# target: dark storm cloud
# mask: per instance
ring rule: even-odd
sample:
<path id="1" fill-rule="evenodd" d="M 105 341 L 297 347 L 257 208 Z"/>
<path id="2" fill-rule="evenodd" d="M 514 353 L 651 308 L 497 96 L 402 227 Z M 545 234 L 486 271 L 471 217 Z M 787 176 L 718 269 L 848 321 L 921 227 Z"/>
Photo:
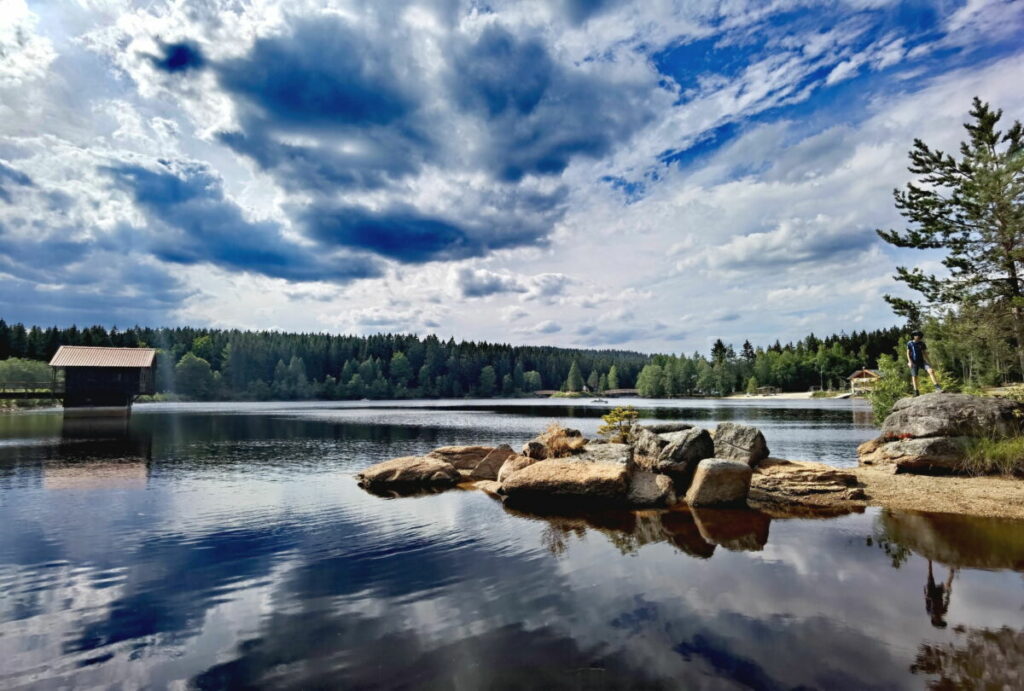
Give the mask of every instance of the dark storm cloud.
<path id="1" fill-rule="evenodd" d="M 527 175 L 559 175 L 575 157 L 597 158 L 607 154 L 653 118 L 648 90 L 613 84 L 575 68 L 565 68 L 555 62 L 540 39 L 517 37 L 501 26 L 491 26 L 474 42 L 457 50 L 452 65 L 450 83 L 455 101 L 460 108 L 483 119 L 487 126 L 487 140 L 483 145 L 483 163 L 499 180 L 516 183 Z"/>
<path id="2" fill-rule="evenodd" d="M 329 193 L 339 188 L 374 189 L 418 171 L 424 160 L 430 157 L 436 147 L 415 118 L 420 96 L 401 79 L 393 63 L 396 53 L 383 41 L 374 42 L 338 18 L 297 21 L 287 34 L 257 40 L 248 54 L 215 66 L 221 86 L 235 101 L 240 111 L 240 130 L 221 133 L 219 139 L 240 154 L 250 158 L 288 189 Z M 284 140 L 290 135 L 303 135 L 303 145 Z"/>
<path id="3" fill-rule="evenodd" d="M 452 260 L 481 256 L 492 250 L 534 244 L 542 232 L 528 225 L 505 228 L 473 227 L 435 216 L 421 213 L 411 207 L 397 206 L 378 212 L 351 206 L 311 206 L 300 213 L 298 219 L 309 235 L 324 244 L 369 251 L 405 263 L 421 263 L 440 260 Z"/>
<path id="4" fill-rule="evenodd" d="M 167 73 L 179 73 L 201 68 L 205 65 L 205 59 L 198 45 L 189 41 L 182 41 L 173 43 L 161 44 L 162 56 L 147 56 L 154 67 Z"/>
<path id="5" fill-rule="evenodd" d="M 137 165 L 123 165 L 106 168 L 117 186 L 129 192 L 135 201 L 147 214 L 155 232 L 151 233 L 151 252 L 163 261 L 185 264 L 209 263 L 231 270 L 246 271 L 289 280 L 342 282 L 380 275 L 380 268 L 371 260 L 360 257 L 331 258 L 324 251 L 302 247 L 285 239 L 279 224 L 268 221 L 253 222 L 245 219 L 239 206 L 225 197 L 220 179 L 203 166 L 195 164 L 181 164 L 177 172 L 165 163 L 163 169 L 153 170 Z"/>
<path id="6" fill-rule="evenodd" d="M 9 203 L 13 202 L 11 194 L 5 187 L 5 183 L 9 183 L 18 186 L 32 187 L 34 184 L 31 178 L 27 175 L 15 169 L 0 162 L 0 200 Z"/>

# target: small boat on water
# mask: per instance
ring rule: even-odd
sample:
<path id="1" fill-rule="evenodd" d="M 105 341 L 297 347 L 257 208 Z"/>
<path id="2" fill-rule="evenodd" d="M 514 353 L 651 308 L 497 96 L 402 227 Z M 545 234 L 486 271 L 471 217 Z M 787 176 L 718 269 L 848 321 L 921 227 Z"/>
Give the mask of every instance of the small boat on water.
<path id="1" fill-rule="evenodd" d="M 594 399 L 589 402 L 593 403 L 608 403 L 608 401 L 603 399 Z"/>

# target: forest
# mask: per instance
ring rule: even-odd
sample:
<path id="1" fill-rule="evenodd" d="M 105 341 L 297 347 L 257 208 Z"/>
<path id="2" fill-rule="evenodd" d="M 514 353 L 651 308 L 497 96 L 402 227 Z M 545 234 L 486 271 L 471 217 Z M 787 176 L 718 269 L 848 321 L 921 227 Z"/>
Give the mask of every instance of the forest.
<path id="1" fill-rule="evenodd" d="M 852 370 L 873 364 L 881 353 L 891 353 L 902 336 L 897 328 L 817 338 L 813 334 L 797 342 L 756 348 L 746 341 L 738 351 L 718 339 L 707 357 L 696 353 L 691 356 L 651 355 L 628 351 L 519 346 L 393 334 L 362 336 L 184 328 L 66 328 L 11 325 L 0 322 L 0 379 L 11 382 L 49 378 L 45 364 L 60 345 L 80 345 L 159 348 L 157 391 L 198 400 L 247 400 L 368 399 L 517 396 L 545 390 L 601 392 L 621 388 L 638 388 L 641 396 L 724 395 L 753 386 L 773 386 L 787 390 L 806 390 L 812 386 L 841 387 Z"/>

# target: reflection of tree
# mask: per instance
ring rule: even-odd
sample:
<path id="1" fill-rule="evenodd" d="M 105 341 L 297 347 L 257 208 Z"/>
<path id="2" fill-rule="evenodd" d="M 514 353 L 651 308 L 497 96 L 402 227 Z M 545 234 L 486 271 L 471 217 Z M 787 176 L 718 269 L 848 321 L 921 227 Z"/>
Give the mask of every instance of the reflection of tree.
<path id="1" fill-rule="evenodd" d="M 890 540 L 884 531 L 876 530 L 875 534 L 866 538 L 866 546 L 876 545 L 884 551 L 886 555 L 890 558 L 892 567 L 897 569 L 907 562 L 911 553 L 909 548 L 897 542 Z"/>
<path id="2" fill-rule="evenodd" d="M 910 670 L 914 674 L 935 675 L 939 678 L 928 681 L 928 688 L 943 691 L 955 689 L 1024 689 L 1024 631 L 1018 631 L 1005 627 L 997 630 L 983 629 L 966 629 L 958 627 L 953 630 L 962 638 L 957 642 L 939 645 L 923 644 Z"/>
<path id="3" fill-rule="evenodd" d="M 932 561 L 928 559 L 928 572 L 927 581 L 924 589 L 926 610 L 930 616 L 932 625 L 937 628 L 945 628 L 947 624 L 944 618 L 949 608 L 953 580 L 956 570 L 949 567 L 946 581 L 942 584 L 936 584 L 933 573 Z"/>
<path id="4" fill-rule="evenodd" d="M 555 556 L 560 556 L 568 549 L 568 539 L 571 535 L 575 535 L 579 539 L 583 539 L 585 532 L 585 527 L 581 525 L 574 525 L 551 521 L 544 529 L 541 537 L 541 541 L 545 548 Z"/>

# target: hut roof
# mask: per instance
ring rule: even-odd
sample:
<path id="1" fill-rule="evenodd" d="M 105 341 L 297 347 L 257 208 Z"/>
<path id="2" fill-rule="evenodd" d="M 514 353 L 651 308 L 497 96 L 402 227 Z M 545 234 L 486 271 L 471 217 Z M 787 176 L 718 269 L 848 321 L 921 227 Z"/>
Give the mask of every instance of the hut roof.
<path id="1" fill-rule="evenodd" d="M 156 350 L 151 348 L 126 348 L 104 347 L 74 346 L 61 346 L 49 363 L 51 367 L 105 367 L 128 368 L 148 368 L 153 366 Z"/>
<path id="2" fill-rule="evenodd" d="M 866 378 L 881 378 L 881 374 L 879 370 L 873 369 L 858 369 L 849 376 L 848 381 L 857 378 L 863 379 Z"/>

